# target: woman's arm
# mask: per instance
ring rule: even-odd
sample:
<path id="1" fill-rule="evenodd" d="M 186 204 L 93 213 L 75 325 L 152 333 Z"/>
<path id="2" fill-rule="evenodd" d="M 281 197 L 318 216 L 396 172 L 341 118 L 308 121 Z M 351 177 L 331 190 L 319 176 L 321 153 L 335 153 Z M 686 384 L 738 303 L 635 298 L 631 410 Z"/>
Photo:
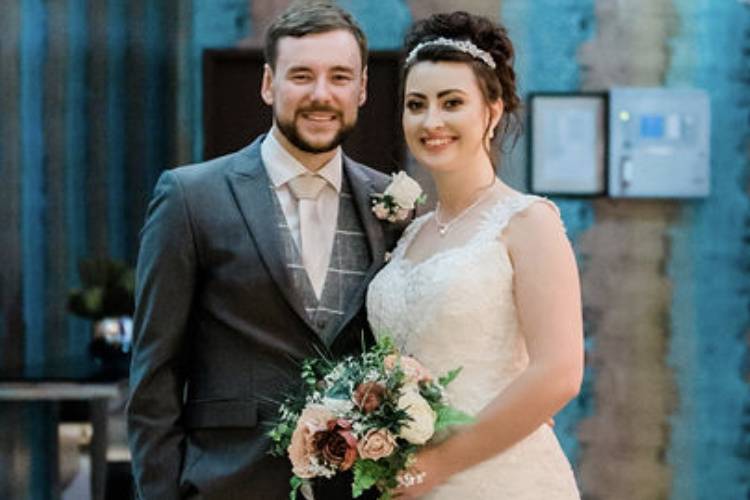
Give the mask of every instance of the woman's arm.
<path id="1" fill-rule="evenodd" d="M 479 414 L 475 423 L 459 432 L 441 444 L 419 453 L 415 467 L 425 473 L 425 483 L 400 490 L 396 493 L 405 497 L 422 495 L 450 476 L 498 454 L 530 434 L 544 423 L 578 393 L 583 375 L 583 343 L 579 280 L 575 258 L 558 215 L 544 203 L 535 203 L 511 221 L 503 235 L 513 263 L 515 301 L 529 356 L 529 366 Z"/>

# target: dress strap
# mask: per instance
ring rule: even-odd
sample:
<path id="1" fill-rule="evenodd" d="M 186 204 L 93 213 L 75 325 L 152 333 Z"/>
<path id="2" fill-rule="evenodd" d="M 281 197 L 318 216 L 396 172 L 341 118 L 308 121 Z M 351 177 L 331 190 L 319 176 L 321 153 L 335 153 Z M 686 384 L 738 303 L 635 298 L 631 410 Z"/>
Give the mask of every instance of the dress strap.
<path id="1" fill-rule="evenodd" d="M 556 204 L 547 198 L 534 195 L 520 194 L 507 197 L 500 200 L 492 207 L 485 212 L 481 232 L 486 234 L 490 238 L 496 238 L 501 234 L 515 215 L 522 212 L 534 203 L 541 202 L 551 207 L 560 218 L 560 222 L 565 230 L 564 224 L 560 216 L 560 211 Z"/>

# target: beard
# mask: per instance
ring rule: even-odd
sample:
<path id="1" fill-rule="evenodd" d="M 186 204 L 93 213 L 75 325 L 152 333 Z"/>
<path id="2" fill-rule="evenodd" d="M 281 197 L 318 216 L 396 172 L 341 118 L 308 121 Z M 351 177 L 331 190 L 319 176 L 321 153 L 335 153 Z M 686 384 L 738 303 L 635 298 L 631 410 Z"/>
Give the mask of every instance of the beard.
<path id="1" fill-rule="evenodd" d="M 292 120 L 284 120 L 274 113 L 275 122 L 277 127 L 290 143 L 300 150 L 308 153 L 317 154 L 328 152 L 334 149 L 344 142 L 349 136 L 353 130 L 357 120 L 350 123 L 345 123 L 341 113 L 328 107 L 313 107 L 296 111 Z M 303 112 L 323 111 L 336 113 L 336 118 L 341 124 L 341 126 L 332 139 L 326 143 L 318 145 L 313 145 L 301 135 L 296 124 L 297 117 Z"/>

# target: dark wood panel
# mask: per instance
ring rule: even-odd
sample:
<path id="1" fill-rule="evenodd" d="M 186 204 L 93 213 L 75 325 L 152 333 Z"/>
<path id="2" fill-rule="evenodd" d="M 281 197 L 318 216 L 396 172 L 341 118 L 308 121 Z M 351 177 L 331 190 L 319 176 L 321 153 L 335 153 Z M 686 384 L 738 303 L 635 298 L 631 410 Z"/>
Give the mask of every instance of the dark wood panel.
<path id="1" fill-rule="evenodd" d="M 203 62 L 204 130 L 204 159 L 210 159 L 239 149 L 270 128 L 272 117 L 271 108 L 265 105 L 259 95 L 264 61 L 262 51 L 247 49 L 209 49 L 204 52 Z M 344 150 L 354 159 L 388 172 L 403 166 L 405 155 L 405 147 L 402 135 L 398 105 L 398 77 L 399 61 L 397 52 L 372 52 L 370 56 L 368 67 L 369 77 L 367 102 L 360 111 L 358 125 L 344 145 Z"/>
<path id="2" fill-rule="evenodd" d="M 4 366 L 16 365 L 23 357 L 23 339 L 24 331 L 22 305 L 22 269 L 20 222 L 21 218 L 20 191 L 21 168 L 20 89 L 19 59 L 20 9 L 16 2 L 11 2 L 9 6 L 4 6 L 0 20 L 0 103 L 0 166 L 1 179 L 0 186 L 0 247 L 2 251 L 2 264 L 0 268 L 0 362 Z"/>

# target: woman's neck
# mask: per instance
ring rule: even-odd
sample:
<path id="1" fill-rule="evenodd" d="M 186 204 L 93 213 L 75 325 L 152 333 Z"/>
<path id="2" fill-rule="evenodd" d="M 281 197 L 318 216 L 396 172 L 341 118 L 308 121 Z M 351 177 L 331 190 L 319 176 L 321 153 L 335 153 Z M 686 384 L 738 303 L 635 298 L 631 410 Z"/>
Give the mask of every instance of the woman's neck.
<path id="1" fill-rule="evenodd" d="M 458 214 L 473 203 L 495 183 L 495 171 L 488 158 L 486 162 L 476 162 L 473 167 L 462 168 L 448 172 L 443 172 L 433 175 L 438 194 L 438 198 L 442 214 L 449 218 Z"/>

